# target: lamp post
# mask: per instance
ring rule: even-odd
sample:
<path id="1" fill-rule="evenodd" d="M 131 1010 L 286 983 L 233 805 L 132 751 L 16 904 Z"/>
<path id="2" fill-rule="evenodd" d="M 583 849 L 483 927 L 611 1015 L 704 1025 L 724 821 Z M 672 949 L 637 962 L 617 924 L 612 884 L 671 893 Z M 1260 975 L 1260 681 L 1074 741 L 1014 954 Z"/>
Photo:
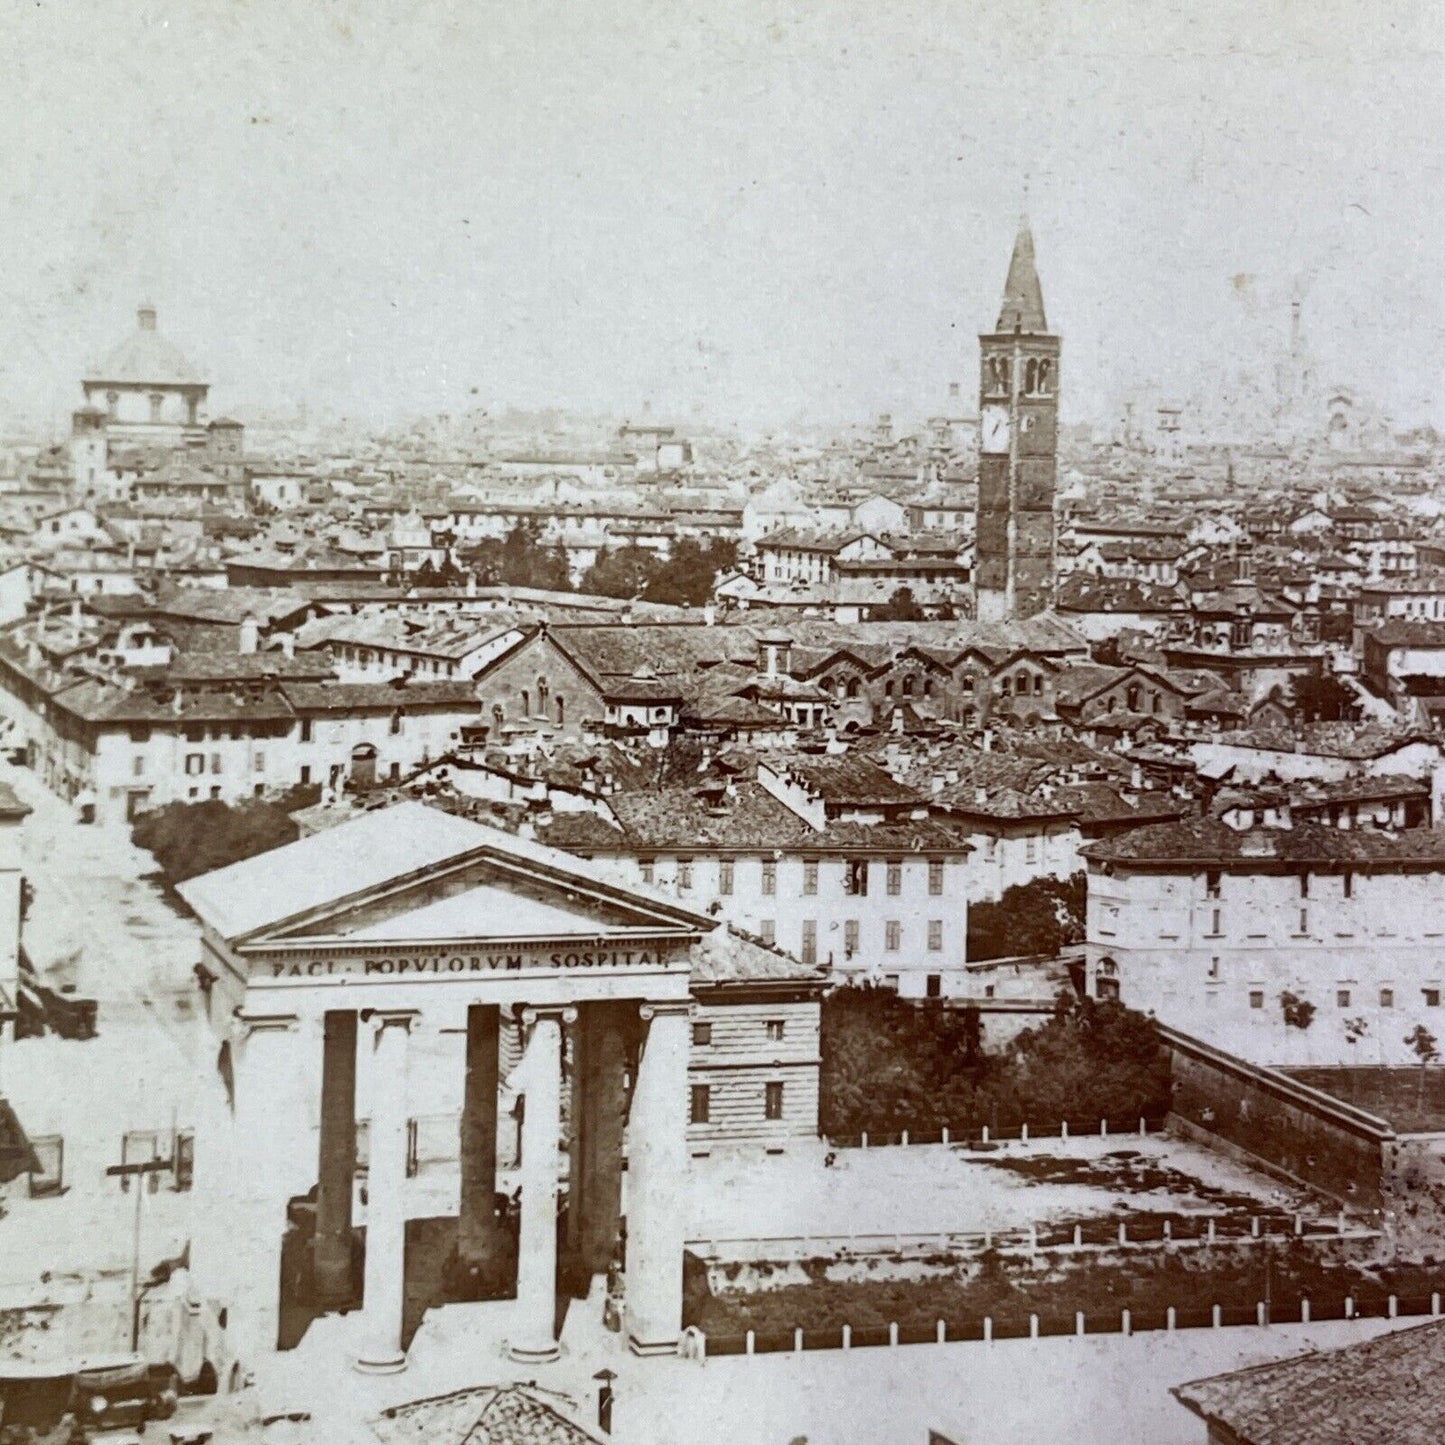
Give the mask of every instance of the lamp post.
<path id="1" fill-rule="evenodd" d="M 130 1282 L 131 1324 L 130 1347 L 133 1352 L 139 1348 L 141 1291 L 139 1282 L 142 1214 L 142 1201 L 145 1190 L 142 1181 L 143 1177 L 173 1171 L 175 1160 L 168 1158 L 122 1163 L 106 1168 L 107 1176 L 121 1178 L 123 1191 L 135 1185 L 135 1203 L 132 1262 Z"/>

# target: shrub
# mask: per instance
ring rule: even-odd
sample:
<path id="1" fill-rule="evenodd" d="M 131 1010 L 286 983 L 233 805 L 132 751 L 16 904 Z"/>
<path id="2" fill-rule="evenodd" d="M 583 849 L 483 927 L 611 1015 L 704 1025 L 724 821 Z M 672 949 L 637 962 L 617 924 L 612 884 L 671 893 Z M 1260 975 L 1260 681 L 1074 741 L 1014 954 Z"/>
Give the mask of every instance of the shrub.
<path id="1" fill-rule="evenodd" d="M 132 825 L 132 842 L 153 854 L 168 881 L 174 884 L 297 840 L 299 830 L 290 813 L 317 800 L 317 790 L 296 789 L 279 801 L 249 800 L 232 806 L 214 799 L 196 803 L 173 803 L 140 815 Z"/>

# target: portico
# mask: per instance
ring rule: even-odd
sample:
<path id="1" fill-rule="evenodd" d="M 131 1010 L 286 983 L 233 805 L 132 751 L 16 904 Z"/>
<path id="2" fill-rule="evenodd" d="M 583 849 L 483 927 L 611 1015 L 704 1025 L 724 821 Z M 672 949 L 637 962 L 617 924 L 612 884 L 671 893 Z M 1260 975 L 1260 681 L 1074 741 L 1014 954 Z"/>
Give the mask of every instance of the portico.
<path id="1" fill-rule="evenodd" d="M 243 1362 L 278 1346 L 284 1260 L 303 1248 L 306 1288 L 317 1312 L 354 1306 L 361 1277 L 357 1369 L 377 1372 L 403 1369 L 407 1222 L 438 1211 L 455 1215 L 458 1265 L 492 1271 L 516 1241 L 515 1299 L 508 1316 L 507 1346 L 515 1359 L 540 1362 L 557 1357 L 559 1263 L 590 1276 L 608 1271 L 625 1239 L 625 1334 L 638 1352 L 673 1350 L 681 1331 L 691 949 L 716 921 L 613 881 L 603 867 L 417 804 L 400 804 L 182 885 L 182 893 L 203 922 L 212 984 L 206 1007 L 227 1100 L 197 1127 L 198 1230 L 191 1256 L 198 1291 L 227 1313 L 227 1332 Z M 519 1116 L 514 1225 L 498 1207 L 499 1099 L 512 1101 Z M 422 1164 L 421 1124 L 454 1140 L 453 1156 Z"/>

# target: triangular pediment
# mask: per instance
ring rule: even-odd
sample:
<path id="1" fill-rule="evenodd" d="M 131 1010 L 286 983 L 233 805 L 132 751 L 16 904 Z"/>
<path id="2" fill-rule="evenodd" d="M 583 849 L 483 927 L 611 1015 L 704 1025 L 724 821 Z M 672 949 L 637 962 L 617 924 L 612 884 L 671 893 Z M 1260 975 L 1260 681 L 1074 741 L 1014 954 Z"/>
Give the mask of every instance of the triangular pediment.
<path id="1" fill-rule="evenodd" d="M 696 917 L 663 901 L 635 893 L 624 884 L 552 875 L 510 860 L 488 857 L 447 865 L 401 883 L 339 900 L 247 939 L 248 950 L 309 939 L 397 945 L 462 941 L 542 939 L 560 941 L 695 936 L 704 931 Z"/>

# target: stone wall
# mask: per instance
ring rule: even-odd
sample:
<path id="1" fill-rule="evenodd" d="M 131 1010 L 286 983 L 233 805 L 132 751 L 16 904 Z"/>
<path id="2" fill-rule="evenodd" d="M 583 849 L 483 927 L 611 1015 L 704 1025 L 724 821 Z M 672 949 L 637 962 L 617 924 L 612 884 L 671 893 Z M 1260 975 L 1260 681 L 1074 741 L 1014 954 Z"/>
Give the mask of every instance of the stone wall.
<path id="1" fill-rule="evenodd" d="M 1183 1122 L 1277 1171 L 1335 1198 L 1353 1211 L 1379 1211 L 1388 1207 L 1393 1175 L 1388 1166 L 1388 1147 L 1396 1143 L 1395 1132 L 1388 1123 L 1270 1069 L 1256 1066 L 1171 1028 L 1159 1026 L 1160 1039 L 1170 1051 L 1173 1074 L 1173 1113 Z"/>

